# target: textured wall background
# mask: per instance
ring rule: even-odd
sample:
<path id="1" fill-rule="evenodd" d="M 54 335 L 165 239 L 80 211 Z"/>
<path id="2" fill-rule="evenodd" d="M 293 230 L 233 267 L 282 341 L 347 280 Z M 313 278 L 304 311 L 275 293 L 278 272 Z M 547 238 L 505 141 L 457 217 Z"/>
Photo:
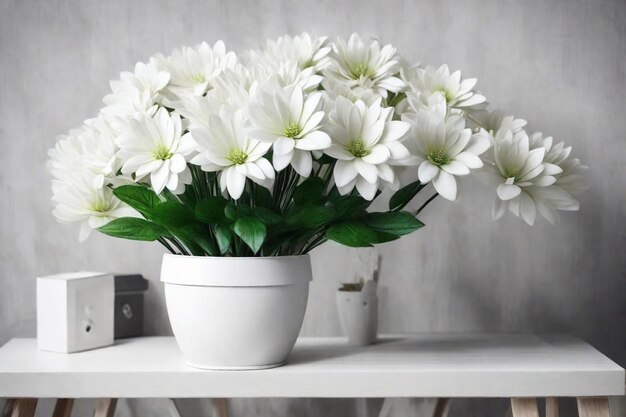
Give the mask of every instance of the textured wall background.
<path id="1" fill-rule="evenodd" d="M 383 256 L 381 326 L 382 332 L 449 331 L 563 332 L 583 337 L 625 367 L 626 363 L 626 300 L 625 213 L 626 5 L 623 1 L 483 1 L 316 1 L 312 2 L 248 1 L 33 1 L 3 0 L 0 4 L 0 286 L 0 345 L 13 337 L 35 335 L 35 276 L 84 268 L 142 273 L 151 280 L 146 309 L 148 334 L 169 333 L 159 276 L 161 247 L 94 236 L 82 246 L 76 241 L 77 230 L 55 223 L 50 212 L 49 178 L 43 164 L 56 136 L 97 113 L 107 89 L 107 81 L 155 52 L 167 52 L 180 45 L 223 39 L 232 50 L 255 47 L 266 38 L 306 30 L 321 34 L 348 36 L 353 31 L 380 36 L 412 60 L 437 65 L 445 63 L 479 79 L 479 87 L 493 105 L 530 121 L 531 127 L 573 144 L 577 155 L 590 166 L 591 190 L 581 197 L 581 213 L 565 214 L 558 228 L 542 223 L 531 229 L 510 216 L 496 224 L 490 218 L 492 195 L 474 180 L 465 181 L 463 197 L 457 205 L 439 201 L 423 213 L 427 227 L 412 236 L 380 247 Z M 341 279 L 352 278 L 354 252 L 330 244 L 313 253 L 315 277 L 303 331 L 304 335 L 339 335 L 340 329 L 334 306 L 334 291 Z M 241 400 L 232 405 L 235 415 L 251 415 L 350 416 L 358 414 L 353 400 Z M 453 402 L 451 415 L 504 415 L 504 400 Z M 121 414 L 165 414 L 164 404 L 130 400 L 120 405 Z M 208 402 L 180 402 L 187 415 L 210 412 Z"/>

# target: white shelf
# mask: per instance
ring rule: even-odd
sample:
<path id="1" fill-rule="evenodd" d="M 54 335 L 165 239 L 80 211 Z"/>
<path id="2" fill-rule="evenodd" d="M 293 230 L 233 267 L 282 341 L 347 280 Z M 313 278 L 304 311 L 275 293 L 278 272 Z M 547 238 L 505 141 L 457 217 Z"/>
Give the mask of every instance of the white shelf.
<path id="1" fill-rule="evenodd" d="M 378 344 L 366 347 L 350 347 L 340 338 L 300 338 L 285 367 L 258 371 L 205 371 L 187 367 L 173 337 L 152 337 L 118 340 L 114 346 L 80 353 L 65 354 L 37 351 L 35 339 L 13 339 L 0 349 L 0 397 L 78 398 L 85 397 L 166 397 L 170 398 L 215 397 L 490 397 L 602 396 L 624 395 L 624 370 L 585 342 L 569 337 L 542 337 L 533 335 L 419 334 L 410 336 L 382 338 Z"/>

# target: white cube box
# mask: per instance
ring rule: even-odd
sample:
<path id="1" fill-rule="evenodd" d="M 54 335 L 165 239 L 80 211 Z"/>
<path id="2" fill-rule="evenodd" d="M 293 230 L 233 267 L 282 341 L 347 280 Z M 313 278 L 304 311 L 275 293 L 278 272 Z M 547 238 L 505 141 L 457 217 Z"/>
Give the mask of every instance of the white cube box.
<path id="1" fill-rule="evenodd" d="M 112 345 L 114 338 L 114 275 L 94 272 L 78 272 L 76 273 L 67 273 L 37 278 L 37 343 L 40 350 L 68 353 Z"/>

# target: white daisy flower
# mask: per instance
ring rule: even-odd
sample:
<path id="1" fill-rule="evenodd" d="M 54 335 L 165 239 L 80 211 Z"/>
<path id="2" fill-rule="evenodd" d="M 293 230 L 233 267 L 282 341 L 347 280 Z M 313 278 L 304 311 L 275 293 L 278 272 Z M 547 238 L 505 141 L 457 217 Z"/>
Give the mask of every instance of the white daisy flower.
<path id="1" fill-rule="evenodd" d="M 417 102 L 421 102 L 427 104 L 429 98 L 436 93 L 440 93 L 444 96 L 449 107 L 468 110 L 469 109 L 481 108 L 486 99 L 483 95 L 474 92 L 474 88 L 477 82 L 475 78 L 467 79 L 461 79 L 461 71 L 456 71 L 451 74 L 447 65 L 443 65 L 437 69 L 430 66 L 424 69 L 418 67 L 413 73 L 414 75 L 408 81 L 410 91 L 406 94 L 411 102 L 411 96 L 414 96 L 413 107 L 417 107 Z"/>
<path id="2" fill-rule="evenodd" d="M 556 165 L 546 161 L 546 148 L 540 145 L 533 149 L 529 136 L 522 130 L 514 133 L 510 130 L 499 129 L 494 139 L 493 156 L 493 163 L 485 165 L 485 170 L 487 181 L 497 186 L 497 197 L 493 211 L 494 218 L 499 219 L 507 210 L 520 217 L 529 225 L 534 224 L 537 212 L 553 224 L 557 219 L 556 210 L 578 210 L 578 202 L 569 194 L 560 187 L 555 185 L 556 181 L 555 175 L 562 173 L 562 169 Z"/>
<path id="3" fill-rule="evenodd" d="M 227 192 L 234 199 L 238 199 L 242 195 L 247 178 L 265 187 L 274 179 L 275 173 L 270 162 L 263 157 L 271 147 L 271 143 L 266 143 L 250 138 L 245 129 L 242 112 L 222 107 L 219 114 L 210 116 L 208 124 L 191 128 L 191 133 L 198 146 L 198 154 L 190 162 L 201 166 L 202 170 L 210 172 L 219 172 L 219 179 L 222 192 Z"/>
<path id="4" fill-rule="evenodd" d="M 101 116 L 97 118 L 86 120 L 84 125 L 79 129 L 72 130 L 69 134 L 60 136 L 54 148 L 48 152 L 49 157 L 48 166 L 54 177 L 62 181 L 76 172 L 88 173 L 93 186 L 99 189 L 108 184 L 114 184 L 127 183 L 129 180 L 117 175 L 121 165 L 115 154 L 118 149 L 114 142 L 114 135 L 108 128 Z"/>
<path id="5" fill-rule="evenodd" d="M 327 38 L 323 37 L 316 38 L 307 33 L 303 33 L 293 37 L 287 35 L 280 37 L 276 40 L 268 40 L 266 46 L 261 53 L 254 51 L 250 51 L 249 60 L 257 65 L 261 65 L 273 67 L 288 62 L 295 62 L 301 70 L 312 68 L 314 72 L 318 72 L 327 67 L 330 63 L 328 56 L 331 48 L 326 46 Z"/>
<path id="6" fill-rule="evenodd" d="M 153 117 L 144 116 L 129 121 L 126 130 L 115 140 L 119 148 L 117 155 L 123 164 L 121 170 L 123 174 L 134 174 L 136 181 L 140 181 L 149 176 L 149 182 L 156 193 L 160 194 L 165 187 L 176 194 L 184 192 L 185 184 L 191 184 L 191 174 L 187 166 L 186 158 L 193 151 L 195 144 L 189 133 L 183 135 L 180 116 L 175 113 L 170 115 L 165 108 L 160 108 Z"/>
<path id="7" fill-rule="evenodd" d="M 273 144 L 273 164 L 276 171 L 280 171 L 290 165 L 303 177 L 307 177 L 311 174 L 313 158 L 310 151 L 319 151 L 328 148 L 331 144 L 331 140 L 328 134 L 320 130 L 321 124 L 324 117 L 324 112 L 319 110 L 322 94 L 318 92 L 305 97 L 301 88 L 296 87 L 287 89 L 271 89 L 272 93 L 262 91 L 258 93 L 248 109 L 250 123 L 247 131 L 250 136 L 261 141 Z"/>
<path id="8" fill-rule="evenodd" d="M 381 48 L 378 41 L 373 41 L 370 45 L 366 45 L 357 33 L 353 33 L 347 43 L 342 39 L 338 39 L 332 46 L 331 59 L 331 65 L 324 72 L 330 78 L 334 78 L 347 85 L 351 88 L 360 88 L 371 89 L 382 97 L 387 98 L 389 92 L 396 93 L 402 91 L 406 84 L 396 76 L 400 69 L 400 62 L 396 55 L 396 49 L 388 44 Z"/>
<path id="9" fill-rule="evenodd" d="M 337 159 L 333 173 L 334 180 L 339 192 L 343 195 L 350 193 L 355 187 L 363 198 L 370 200 L 374 198 L 379 187 L 379 179 L 389 184 L 393 188 L 397 188 L 398 182 L 391 165 L 410 156 L 409 152 L 400 141 L 409 129 L 411 125 L 402 121 L 392 121 L 393 108 L 382 108 L 379 100 L 369 107 L 362 101 L 358 100 L 354 103 L 344 97 L 338 96 L 334 108 L 329 115 L 329 127 L 333 143 L 324 152 L 330 156 Z"/>
<path id="10" fill-rule="evenodd" d="M 87 239 L 92 230 L 102 226 L 114 219 L 124 217 L 140 217 L 139 213 L 115 197 L 109 187 L 96 188 L 92 186 L 91 181 L 80 174 L 76 173 L 64 180 L 53 180 L 53 195 L 52 199 L 55 204 L 53 213 L 59 222 L 66 223 L 80 223 L 79 239 L 81 242 Z"/>
<path id="11" fill-rule="evenodd" d="M 227 52 L 223 41 L 217 41 L 213 47 L 204 42 L 193 48 L 189 47 L 174 50 L 170 56 L 166 58 L 162 55 L 157 55 L 152 59 L 155 63 L 169 72 L 171 76 L 166 91 L 171 93 L 178 98 L 188 95 L 201 96 L 211 87 L 211 82 L 227 68 L 234 68 L 237 62 L 235 52 Z"/>
<path id="12" fill-rule="evenodd" d="M 484 130 L 475 134 L 465 125 L 465 119 L 459 115 L 447 115 L 445 107 L 436 106 L 428 111 L 423 111 L 416 114 L 404 114 L 401 119 L 408 122 L 412 125 L 411 132 L 403 143 L 416 158 L 419 164 L 418 173 L 419 180 L 423 183 L 433 182 L 436 191 L 443 197 L 451 201 L 455 200 L 457 196 L 457 185 L 455 177 L 468 175 L 472 169 L 477 169 L 483 167 L 483 163 L 479 156 L 492 146 L 488 136 Z"/>

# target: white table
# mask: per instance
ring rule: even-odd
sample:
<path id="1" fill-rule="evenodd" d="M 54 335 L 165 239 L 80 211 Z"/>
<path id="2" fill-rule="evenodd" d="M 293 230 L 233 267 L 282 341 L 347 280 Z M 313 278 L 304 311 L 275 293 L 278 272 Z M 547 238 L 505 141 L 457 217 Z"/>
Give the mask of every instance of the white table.
<path id="1" fill-rule="evenodd" d="M 404 337 L 385 337 L 377 344 L 365 347 L 350 347 L 340 338 L 300 338 L 284 367 L 254 371 L 204 371 L 186 366 L 173 337 L 151 337 L 121 340 L 111 347 L 67 355 L 37 351 L 35 339 L 13 339 L 0 349 L 0 398 L 104 398 L 109 399 L 147 397 L 178 398 L 291 397 L 435 397 L 443 399 L 455 397 L 511 397 L 514 416 L 538 416 L 535 397 L 547 397 L 550 414 L 555 415 L 556 397 L 577 397 L 581 416 L 608 416 L 608 396 L 624 395 L 625 370 L 584 342 L 567 336 L 444 334 L 424 334 Z M 36 400 L 12 401 L 14 416 L 30 416 L 36 405 Z M 102 415 L 112 415 L 111 405 L 115 402 L 101 403 Z M 60 417 L 68 407 L 65 400 L 58 407 Z"/>

